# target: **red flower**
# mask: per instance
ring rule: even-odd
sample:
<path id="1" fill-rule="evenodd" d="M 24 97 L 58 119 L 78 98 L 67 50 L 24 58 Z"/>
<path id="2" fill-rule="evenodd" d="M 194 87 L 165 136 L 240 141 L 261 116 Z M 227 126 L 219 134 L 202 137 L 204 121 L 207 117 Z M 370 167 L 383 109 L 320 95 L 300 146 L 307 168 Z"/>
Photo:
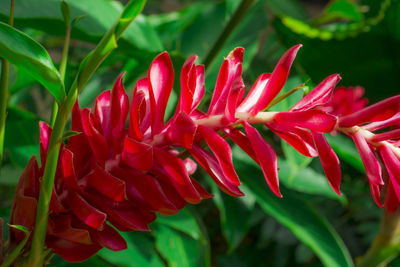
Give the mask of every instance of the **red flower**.
<path id="1" fill-rule="evenodd" d="M 175 114 L 168 122 L 164 122 L 165 109 L 173 87 L 174 73 L 168 53 L 159 54 L 151 64 L 147 77 L 138 81 L 133 94 L 131 108 L 122 83 L 123 75 L 119 76 L 112 90 L 103 92 L 96 100 L 94 112 L 87 108 L 80 110 L 77 101 L 72 112 L 72 130 L 81 133 L 70 138 L 68 144 L 61 147 L 60 156 L 50 208 L 46 245 L 68 261 L 83 261 L 103 247 L 113 250 L 126 249 L 125 241 L 114 228 L 121 231 L 149 230 L 148 224 L 156 219 L 156 212 L 166 216 L 176 213 L 188 203 L 196 204 L 212 196 L 191 176 L 197 165 L 190 159 L 181 159 L 183 154 L 178 152 L 185 148 L 223 191 L 233 196 L 243 195 L 239 188 L 240 182 L 232 162 L 232 151 L 227 141 L 218 132 L 223 131 L 261 166 L 267 183 L 273 192 L 280 198 L 277 156 L 272 147 L 251 124 L 263 123 L 304 155 L 314 157 L 320 154 L 323 167 L 334 190 L 339 193 L 340 169 L 337 157 L 324 138 L 322 133 L 331 131 L 336 125 L 337 117 L 315 108 L 328 102 L 330 93 L 339 80 L 339 75 L 330 76 L 288 112 L 262 112 L 281 90 L 287 79 L 291 65 L 301 45 L 291 48 L 284 54 L 271 74 L 262 74 L 244 99 L 244 84 L 241 77 L 244 48 L 238 48 L 231 52 L 222 64 L 208 111 L 204 113 L 197 108 L 204 95 L 204 66 L 195 64 L 196 56 L 190 57 L 183 66 L 180 78 L 182 91 Z M 33 229 L 40 181 L 44 167 L 39 168 L 36 159 L 32 158 L 20 179 L 14 201 L 11 222 Z M 41 122 L 41 162 L 45 162 L 51 129 Z M 23 237 L 11 228 L 11 243 L 16 245 Z M 232 127 L 241 123 L 245 131 Z M 208 148 L 202 146 L 200 141 L 204 141 Z M 125 129 L 127 119 L 130 125 Z"/>
<path id="2" fill-rule="evenodd" d="M 334 115 L 341 116 L 347 115 L 355 112 L 365 107 L 368 102 L 367 98 L 363 98 L 364 92 L 364 88 L 358 86 L 355 87 L 339 87 L 334 91 L 330 101 L 327 102 L 322 109 L 327 112 Z"/>

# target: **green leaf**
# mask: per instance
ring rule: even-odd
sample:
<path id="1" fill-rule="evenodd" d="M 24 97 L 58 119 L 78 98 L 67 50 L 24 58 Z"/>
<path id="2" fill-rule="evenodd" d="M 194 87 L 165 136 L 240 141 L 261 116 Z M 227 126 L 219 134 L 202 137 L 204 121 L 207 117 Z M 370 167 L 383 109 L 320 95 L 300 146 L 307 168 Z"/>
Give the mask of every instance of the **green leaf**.
<path id="1" fill-rule="evenodd" d="M 279 169 L 280 167 L 279 175 L 280 181 L 288 188 L 296 190 L 300 192 L 324 196 L 330 198 L 339 200 L 343 204 L 348 203 L 346 198 L 342 193 L 342 196 L 337 195 L 334 191 L 330 186 L 325 175 L 321 174 L 317 172 L 313 169 L 309 167 L 298 169 L 297 168 L 297 172 L 293 172 L 293 167 L 291 167 L 289 163 L 283 159 L 279 159 Z"/>
<path id="2" fill-rule="evenodd" d="M 21 169 L 16 168 L 10 165 L 5 165 L 4 167 L 3 165 L 0 174 L 0 185 L 5 186 L 16 186 L 18 182 L 20 177 L 23 170 Z"/>
<path id="3" fill-rule="evenodd" d="M 24 33 L 4 23 L 0 22 L 0 56 L 6 59 L 18 67 L 23 69 L 44 86 L 54 97 L 59 103 L 63 101 L 65 97 L 64 86 L 60 75 L 47 52 L 41 45 Z"/>
<path id="4" fill-rule="evenodd" d="M 177 231 L 169 227 L 162 224 L 158 224 L 154 230 L 156 241 L 156 246 L 158 250 L 162 255 L 167 262 L 169 266 L 173 267 L 188 266 L 204 266 L 207 260 L 206 253 L 206 249 L 204 243 L 192 238 L 189 236 L 179 231 Z"/>
<path id="5" fill-rule="evenodd" d="M 70 10 L 70 18 L 76 18 L 86 16 L 84 19 L 78 21 L 75 19 L 72 30 L 72 38 L 93 43 L 98 43 L 101 38 L 113 24 L 121 13 L 123 8 L 122 4 L 118 1 L 100 0 L 67 0 Z M 50 0 L 20 0 L 15 2 L 15 23 L 20 26 L 38 29 L 56 36 L 64 37 L 65 27 L 60 8 L 60 1 Z M 163 50 L 163 46 L 156 32 L 150 25 L 145 15 L 139 15 L 137 19 L 130 25 L 123 35 L 120 45 L 122 50 L 129 54 L 141 56 L 146 52 L 159 52 Z M 6 5 L 0 5 L 0 20 L 5 21 L 8 19 L 9 7 Z M 136 5 L 144 1 L 133 1 L 132 5 Z M 136 12 L 132 8 L 131 12 Z M 129 12 L 124 15 L 130 15 Z"/>
<path id="6" fill-rule="evenodd" d="M 19 167 L 24 168 L 28 162 L 32 155 L 39 155 L 39 129 L 38 125 L 39 119 L 33 114 L 13 106 L 9 106 L 5 130 L 5 149 L 12 162 Z"/>
<path id="7" fill-rule="evenodd" d="M 114 265 L 130 267 L 131 266 L 153 266 L 151 267 L 160 266 L 164 266 L 164 265 L 154 249 L 152 242 L 148 233 L 133 232 L 129 233 L 119 233 L 123 236 L 127 243 L 128 249 L 116 252 L 104 248 L 96 254 L 103 259 Z"/>
<path id="8" fill-rule="evenodd" d="M 160 215 L 159 215 L 157 219 L 157 223 L 166 225 L 174 229 L 182 232 L 188 235 L 194 239 L 201 239 L 201 231 L 197 222 L 193 215 L 189 212 L 187 208 L 182 209 L 184 210 L 179 211 L 176 215 L 164 217 Z"/>
<path id="9" fill-rule="evenodd" d="M 70 130 L 65 132 L 64 131 L 63 138 L 62 138 L 64 142 L 66 140 L 73 136 L 75 136 L 81 134 L 81 132 L 79 132 Z"/>
<path id="10" fill-rule="evenodd" d="M 228 254 L 234 251 L 240 244 L 243 239 L 246 235 L 251 225 L 251 215 L 254 207 L 255 201 L 251 194 L 245 194 L 245 196 L 240 198 L 235 198 L 225 194 L 221 192 L 219 188 L 213 183 L 209 183 L 212 185 L 214 197 L 213 199 L 218 208 L 220 212 L 221 222 L 221 228 L 223 233 L 229 244 Z"/>
<path id="11" fill-rule="evenodd" d="M 351 258 L 347 249 L 340 238 L 331 225 L 303 200 L 291 191 L 286 190 L 281 186 L 283 198 L 277 198 L 268 188 L 260 168 L 256 168 L 247 162 L 243 160 L 243 156 L 239 156 L 234 152 L 234 159 L 237 163 L 237 171 L 244 184 L 252 193 L 263 210 L 289 229 L 298 239 L 312 249 L 325 266 L 353 266 Z"/>

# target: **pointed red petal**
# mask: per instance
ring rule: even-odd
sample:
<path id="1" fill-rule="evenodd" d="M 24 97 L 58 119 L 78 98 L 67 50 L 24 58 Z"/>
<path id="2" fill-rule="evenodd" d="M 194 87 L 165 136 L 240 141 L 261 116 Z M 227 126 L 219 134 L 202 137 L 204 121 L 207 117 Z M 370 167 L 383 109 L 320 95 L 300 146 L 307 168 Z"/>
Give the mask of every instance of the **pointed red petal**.
<path id="1" fill-rule="evenodd" d="M 364 137 L 358 131 L 351 136 L 356 146 L 361 158 L 366 171 L 368 177 L 372 185 L 382 185 L 384 184 L 382 179 L 381 172 L 381 167 L 377 159 L 368 144 Z M 373 191 L 377 191 L 375 187 Z"/>
<path id="2" fill-rule="evenodd" d="M 95 243 L 91 245 L 85 245 L 72 242 L 66 240 L 53 237 L 49 237 L 46 241 L 47 246 L 53 250 L 53 252 L 61 256 L 65 260 L 69 262 L 81 262 L 89 258 L 98 252 L 102 247 L 98 244 Z"/>
<path id="3" fill-rule="evenodd" d="M 63 176 L 63 180 L 68 189 L 73 190 L 79 190 L 79 186 L 78 186 L 76 174 L 74 168 L 73 160 L 73 156 L 72 152 L 66 149 L 64 149 L 62 156 L 62 164 Z"/>
<path id="4" fill-rule="evenodd" d="M 192 113 L 197 107 L 200 103 L 205 93 L 204 76 L 205 70 L 204 65 L 199 65 L 197 66 L 196 67 L 196 85 L 195 90 L 193 94 L 193 100 L 191 110 L 190 112 Z"/>
<path id="5" fill-rule="evenodd" d="M 177 143 L 188 149 L 190 149 L 191 148 L 196 131 L 197 127 L 196 125 L 190 117 L 184 112 L 180 112 L 175 116 L 168 129 L 168 136 L 172 141 Z"/>
<path id="6" fill-rule="evenodd" d="M 96 238 L 101 245 L 113 251 L 118 251 L 123 250 L 127 248 L 127 244 L 123 237 L 115 230 L 111 226 L 107 225 L 105 225 L 105 227 L 103 231 L 97 231 L 96 234 Z"/>
<path id="7" fill-rule="evenodd" d="M 163 189 L 162 185 L 160 183 L 157 178 L 149 175 L 139 174 L 141 175 L 134 175 L 127 173 L 123 176 L 127 184 L 127 189 L 128 199 L 133 203 L 139 199 L 144 203 L 148 204 L 153 210 L 165 215 L 171 215 L 177 213 L 178 209 L 170 200 L 168 196 Z M 176 191 L 175 193 L 177 196 L 178 194 Z"/>
<path id="8" fill-rule="evenodd" d="M 114 155 L 120 153 L 120 149 L 121 139 L 123 135 L 127 118 L 129 111 L 129 100 L 124 88 L 122 81 L 125 72 L 119 76 L 114 84 L 113 89 L 111 93 L 111 121 L 109 125 L 111 128 L 111 141 L 113 148 Z"/>
<path id="9" fill-rule="evenodd" d="M 294 127 L 281 124 L 273 123 L 265 124 L 268 128 L 284 140 L 301 154 L 308 157 L 317 157 L 318 153 L 316 150 L 312 137 L 309 131 L 295 126 Z"/>
<path id="10" fill-rule="evenodd" d="M 394 190 L 396 194 L 398 199 L 400 199 L 400 161 L 387 145 L 383 144 L 379 149 L 382 159 L 389 175 L 390 180 L 392 184 Z"/>
<path id="11" fill-rule="evenodd" d="M 68 201 L 71 209 L 74 214 L 83 222 L 89 226 L 97 230 L 101 230 L 105 228 L 104 227 L 107 215 L 94 207 L 87 202 L 83 197 L 76 193 L 72 192 L 69 197 Z"/>
<path id="12" fill-rule="evenodd" d="M 97 127 L 98 122 L 95 117 L 91 114 L 89 109 L 86 108 L 82 110 L 82 123 L 84 132 L 88 139 L 91 148 L 93 152 L 98 163 L 103 167 L 108 156 L 108 145 L 103 135 L 99 131 Z"/>
<path id="13" fill-rule="evenodd" d="M 51 135 L 52 131 L 52 130 L 49 125 L 42 121 L 39 122 L 40 134 L 40 152 L 41 166 L 44 166 L 46 162 L 47 157 L 47 153 Z"/>
<path id="14" fill-rule="evenodd" d="M 238 186 L 241 184 L 239 179 L 234 168 L 232 160 L 232 152 L 230 147 L 228 143 L 218 134 L 214 131 L 204 126 L 200 125 L 199 124 L 198 129 L 200 133 L 212 151 L 215 155 L 222 170 L 225 176 L 232 185 Z"/>
<path id="15" fill-rule="evenodd" d="M 126 136 L 123 148 L 121 159 L 124 164 L 138 170 L 150 170 L 153 166 L 153 147 L 145 143 L 139 142 L 132 139 Z"/>
<path id="16" fill-rule="evenodd" d="M 397 113 L 397 114 L 390 118 L 386 120 L 378 122 L 373 122 L 362 127 L 365 129 L 369 131 L 374 131 L 378 130 L 391 126 L 395 125 L 400 123 L 400 113 Z"/>
<path id="17" fill-rule="evenodd" d="M 167 152 L 158 148 L 154 148 L 154 152 L 155 158 L 157 162 L 162 168 L 163 172 L 169 177 L 171 183 L 181 196 L 183 198 L 189 203 L 196 204 L 200 202 L 201 198 L 195 189 L 187 173 L 186 168 L 182 160 Z"/>
<path id="18" fill-rule="evenodd" d="M 102 130 L 103 133 L 106 138 L 106 140 L 108 140 L 111 134 L 111 90 L 107 90 L 103 92 L 96 98 L 95 105 L 95 115 L 96 119 L 100 122 Z"/>
<path id="19" fill-rule="evenodd" d="M 208 114 L 219 114 L 223 113 L 228 103 L 228 99 L 235 84 L 236 85 L 241 78 L 243 57 L 244 49 L 240 47 L 231 51 L 221 66 L 220 71 L 218 75 L 217 81 L 211 102 L 209 108 Z"/>
<path id="20" fill-rule="evenodd" d="M 195 55 L 191 55 L 185 62 L 182 68 L 181 73 L 180 82 L 181 80 L 181 92 L 180 99 L 178 105 L 177 112 L 183 111 L 188 114 L 190 114 L 193 102 L 193 96 L 196 86 L 196 67 L 194 62 L 198 57 Z"/>
<path id="21" fill-rule="evenodd" d="M 397 95 L 379 102 L 373 105 L 369 106 L 354 113 L 341 117 L 339 121 L 339 127 L 351 127 L 355 125 L 360 125 L 364 123 L 371 122 L 381 121 L 386 120 L 390 118 L 400 111 L 400 95 Z"/>
<path id="22" fill-rule="evenodd" d="M 317 148 L 324 171 L 330 185 L 335 192 L 339 195 L 341 195 L 340 190 L 341 174 L 340 163 L 338 158 L 336 154 L 330 146 L 326 140 L 323 134 L 318 132 L 312 131 L 313 136 L 316 148 Z"/>
<path id="23" fill-rule="evenodd" d="M 324 79 L 321 83 L 317 85 L 314 89 L 290 109 L 290 111 L 302 111 L 311 109 L 317 106 L 324 105 L 331 97 L 333 90 L 338 82 L 342 79 L 338 74 L 333 74 Z"/>
<path id="24" fill-rule="evenodd" d="M 377 134 L 376 135 L 372 137 L 372 141 L 375 142 L 383 141 L 393 139 L 399 139 L 400 137 L 400 129 L 396 129 L 388 132 Z"/>
<path id="25" fill-rule="evenodd" d="M 238 112 L 245 112 L 247 113 L 251 111 L 255 106 L 260 99 L 264 92 L 264 90 L 268 83 L 271 76 L 271 74 L 269 73 L 264 73 L 259 76 L 249 92 L 245 98 L 241 103 L 237 109 Z"/>
<path id="26" fill-rule="evenodd" d="M 274 70 L 269 78 L 268 82 L 265 83 L 265 87 L 261 89 L 261 95 L 257 89 L 251 97 L 257 99 L 256 104 L 249 110 L 253 116 L 254 115 L 266 108 L 271 102 L 279 93 L 282 89 L 286 81 L 290 71 L 291 66 L 295 58 L 298 51 L 302 45 L 296 45 L 291 48 L 281 57 Z"/>
<path id="27" fill-rule="evenodd" d="M 172 63 L 169 56 L 167 52 L 165 52 L 158 55 L 153 61 L 151 65 L 149 70 L 148 77 L 150 84 L 150 92 L 151 98 L 153 119 L 152 124 L 152 135 L 158 134 L 161 130 L 164 124 L 164 119 L 165 111 L 170 94 L 171 93 L 174 81 L 174 73 Z"/>
<path id="28" fill-rule="evenodd" d="M 256 129 L 246 122 L 244 122 L 243 125 L 251 144 L 254 151 L 257 157 L 258 163 L 260 165 L 267 183 L 274 194 L 279 197 L 283 197 L 282 196 L 279 190 L 278 167 L 278 163 L 276 154 L 274 150 L 270 144 L 269 145 Z"/>
<path id="29" fill-rule="evenodd" d="M 129 124 L 128 135 L 131 138 L 135 140 L 141 141 L 143 139 L 143 135 L 141 131 L 140 126 L 141 122 L 144 117 L 144 113 L 146 112 L 146 104 L 145 95 L 143 91 L 138 91 L 140 92 L 136 92 L 133 98 L 131 108 L 129 120 Z"/>
<path id="30" fill-rule="evenodd" d="M 383 205 L 381 199 L 381 193 L 380 195 L 381 186 L 370 183 L 370 188 L 373 199 L 376 204 L 381 208 L 383 207 Z"/>
<path id="31" fill-rule="evenodd" d="M 85 229 L 81 229 L 71 226 L 71 217 L 66 215 L 62 215 L 58 216 L 49 217 L 48 234 L 72 242 L 76 242 L 76 243 L 89 245 L 93 243 L 89 234 L 89 231 Z"/>
<path id="32" fill-rule="evenodd" d="M 232 127 L 233 128 L 224 128 L 224 131 L 233 142 L 234 142 L 246 153 L 256 162 L 258 162 L 256 155 L 253 149 L 252 148 L 249 138 L 244 133 L 239 130 Z"/>
<path id="33" fill-rule="evenodd" d="M 88 176 L 88 184 L 102 194 L 107 197 L 115 201 L 123 201 L 127 199 L 126 192 L 125 183 L 121 180 L 107 172 L 96 164 L 92 172 Z"/>
<path id="34" fill-rule="evenodd" d="M 191 178 L 191 180 L 194 186 L 201 197 L 203 199 L 208 199 L 213 197 L 213 195 L 207 192 L 195 179 Z"/>
<path id="35" fill-rule="evenodd" d="M 230 195 L 235 196 L 243 196 L 244 194 L 240 191 L 238 187 L 231 184 L 226 177 L 217 161 L 214 156 L 197 145 L 193 145 L 190 152 L 196 160 L 210 176 L 222 191 Z"/>
<path id="36" fill-rule="evenodd" d="M 334 116 L 326 113 L 320 110 L 305 110 L 307 111 L 285 112 L 278 112 L 274 118 L 274 122 L 291 126 L 296 126 L 313 130 L 320 132 L 331 132 L 334 128 L 336 124 L 337 118 Z"/>

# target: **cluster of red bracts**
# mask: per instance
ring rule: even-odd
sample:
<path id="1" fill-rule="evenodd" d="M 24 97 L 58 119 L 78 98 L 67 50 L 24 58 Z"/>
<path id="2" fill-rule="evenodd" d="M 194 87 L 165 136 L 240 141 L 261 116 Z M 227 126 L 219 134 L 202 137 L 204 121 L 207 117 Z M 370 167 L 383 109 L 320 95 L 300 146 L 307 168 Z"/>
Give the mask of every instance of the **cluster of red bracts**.
<path id="1" fill-rule="evenodd" d="M 138 81 L 134 90 L 131 105 L 122 83 L 122 74 L 117 80 L 112 90 L 105 91 L 97 98 L 93 112 L 86 108 L 81 110 L 76 102 L 72 112 L 72 130 L 81 133 L 70 138 L 67 145 L 62 145 L 50 207 L 46 245 L 68 261 L 83 261 L 104 247 L 115 251 L 127 248 L 125 241 L 115 229 L 123 232 L 149 229 L 147 225 L 156 219 L 156 212 L 164 216 L 175 214 L 188 203 L 195 204 L 212 196 L 191 176 L 196 169 L 196 163 L 190 158 L 182 159 L 183 151 L 187 151 L 225 193 L 235 196 L 243 195 L 239 188 L 240 182 L 232 162 L 232 151 L 225 138 L 229 138 L 241 148 L 260 165 L 271 190 L 280 198 L 277 157 L 273 148 L 251 124 L 262 123 L 305 156 L 315 157 L 319 155 L 329 182 L 338 195 L 341 175 L 338 158 L 323 136 L 337 127 L 338 118 L 321 108 L 330 100 L 333 89 L 340 79 L 339 75 L 332 75 L 327 78 L 287 112 L 263 112 L 284 86 L 292 63 L 301 45 L 297 45 L 288 50 L 280 60 L 272 73 L 262 73 L 245 97 L 245 87 L 241 76 L 242 72 L 243 48 L 238 48 L 231 52 L 222 64 L 208 111 L 203 112 L 197 108 L 204 95 L 204 66 L 195 64 L 196 56 L 190 57 L 183 66 L 180 77 L 181 93 L 176 112 L 168 122 L 164 123 L 165 110 L 174 83 L 174 73 L 168 53 L 162 53 L 152 62 L 147 77 Z M 370 128 L 377 129 L 393 124 L 395 112 L 390 113 L 386 108 L 397 100 L 394 99 L 341 118 L 338 127 L 352 135 L 366 163 L 375 198 L 382 184 L 379 165 L 363 135 L 348 130 L 362 123 L 379 120 L 384 122 L 368 124 Z M 10 224 L 27 226 L 30 230 L 34 227 L 39 185 L 45 167 L 39 167 L 36 159 L 32 158 L 20 179 L 14 201 Z M 382 144 L 379 149 L 391 176 L 399 178 L 400 168 L 399 159 L 391 152 L 395 143 L 380 140 L 400 137 L 397 133 L 388 132 L 388 136 L 374 135 L 375 140 L 368 140 L 369 144 Z M 45 123 L 41 123 L 41 163 L 45 162 L 51 130 Z M 398 198 L 392 191 L 400 192 L 399 183 L 391 178 L 388 198 Z M 25 236 L 11 228 L 11 243 L 16 244 Z M 379 109 L 379 115 L 370 115 Z M 238 125 L 242 125 L 245 130 L 239 130 Z M 124 128 L 128 119 L 128 129 Z"/>

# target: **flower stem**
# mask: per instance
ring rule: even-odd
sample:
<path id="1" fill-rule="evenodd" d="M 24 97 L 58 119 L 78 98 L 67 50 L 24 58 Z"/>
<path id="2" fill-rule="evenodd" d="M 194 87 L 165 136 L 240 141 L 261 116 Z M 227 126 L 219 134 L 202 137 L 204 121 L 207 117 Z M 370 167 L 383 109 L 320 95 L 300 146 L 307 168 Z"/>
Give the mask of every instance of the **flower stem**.
<path id="1" fill-rule="evenodd" d="M 107 31 L 98 45 L 84 60 L 64 102 L 59 106 L 49 144 L 43 177 L 41 183 L 34 231 L 32 239 L 31 250 L 28 260 L 27 265 L 31 267 L 43 266 L 43 255 L 48 219 L 50 202 L 52 195 L 55 176 L 62 139 L 62 136 L 70 113 L 79 93 L 83 90 L 84 87 L 98 67 L 117 45 L 117 41 L 130 24 L 142 10 L 146 0 L 136 1 L 131 0 L 126 4 L 124 9 L 112 28 Z"/>
<path id="2" fill-rule="evenodd" d="M 383 267 L 395 257 L 400 251 L 400 210 L 398 210 L 394 213 L 388 213 L 384 208 L 380 229 L 374 240 L 372 244 L 365 255 L 361 259 L 357 266 L 360 267 L 373 267 L 378 266 Z"/>
<path id="3" fill-rule="evenodd" d="M 67 24 L 66 29 L 66 34 L 63 47 L 62 56 L 60 63 L 59 70 L 61 77 L 61 78 L 64 83 L 65 77 L 66 67 L 67 63 L 69 47 L 70 42 L 71 28 L 70 23 L 65 23 Z M 52 128 L 54 125 L 58 110 L 58 106 L 57 101 L 54 100 L 53 105 L 51 118 L 50 125 Z"/>
<path id="4" fill-rule="evenodd" d="M 43 250 L 47 227 L 49 206 L 52 194 L 54 179 L 58 161 L 58 157 L 62 140 L 62 136 L 69 114 L 69 110 L 65 101 L 60 107 L 56 117 L 55 124 L 51 135 L 43 177 L 40 187 L 40 194 L 37 208 L 36 221 L 32 243 L 32 248 L 28 262 L 28 266 L 42 266 L 42 252 Z"/>
<path id="5" fill-rule="evenodd" d="M 240 4 L 221 33 L 208 52 L 203 62 L 206 69 L 211 66 L 218 53 L 221 49 L 239 23 L 240 23 L 254 2 L 256 0 L 242 0 Z"/>
<path id="6" fill-rule="evenodd" d="M 5 126 L 7 113 L 8 95 L 8 89 L 9 83 L 8 85 L 9 75 L 9 63 L 6 59 L 1 59 L 1 66 L 0 97 L 0 170 L 3 158 L 4 148 Z M 11 0 L 10 4 L 10 8 L 9 25 L 13 27 L 14 15 L 14 0 Z"/>

